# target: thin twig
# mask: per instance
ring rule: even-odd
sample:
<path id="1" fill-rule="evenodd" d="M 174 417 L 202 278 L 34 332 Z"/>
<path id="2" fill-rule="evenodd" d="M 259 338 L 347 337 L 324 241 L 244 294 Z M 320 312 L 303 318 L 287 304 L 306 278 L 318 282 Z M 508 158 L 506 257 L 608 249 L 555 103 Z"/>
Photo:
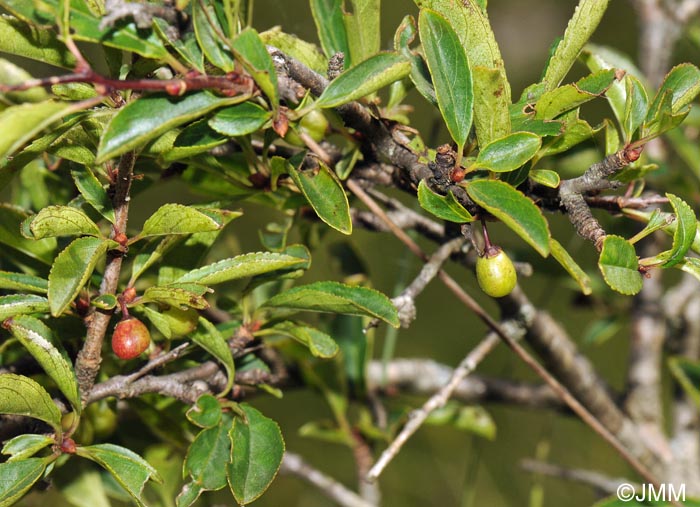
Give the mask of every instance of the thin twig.
<path id="1" fill-rule="evenodd" d="M 126 377 L 127 382 L 133 382 L 155 369 L 180 357 L 185 350 L 189 346 L 189 342 L 186 342 L 165 353 L 159 355 L 152 359 L 145 365 L 137 371 L 127 376 Z"/>
<path id="2" fill-rule="evenodd" d="M 639 487 L 626 478 L 614 478 L 606 476 L 597 472 L 587 470 L 566 468 L 560 466 L 531 459 L 523 459 L 520 464 L 524 470 L 532 473 L 554 477 L 584 484 L 592 487 L 604 494 L 616 494 L 618 487 L 622 484 L 631 484 L 636 487 Z"/>

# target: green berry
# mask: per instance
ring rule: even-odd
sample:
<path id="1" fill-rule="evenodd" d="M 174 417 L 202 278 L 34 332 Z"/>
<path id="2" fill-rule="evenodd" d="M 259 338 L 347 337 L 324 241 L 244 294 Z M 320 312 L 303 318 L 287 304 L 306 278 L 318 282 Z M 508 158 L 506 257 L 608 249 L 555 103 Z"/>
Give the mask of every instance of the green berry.
<path id="1" fill-rule="evenodd" d="M 296 130 L 308 134 L 314 141 L 319 142 L 324 138 L 328 127 L 328 122 L 324 114 L 320 111 L 316 110 L 312 110 L 299 120 Z M 284 139 L 291 144 L 298 146 L 306 146 L 294 128 L 290 128 L 287 133 Z"/>
<path id="2" fill-rule="evenodd" d="M 517 282 L 517 275 L 513 263 L 507 255 L 500 247 L 491 246 L 483 256 L 478 258 L 476 264 L 476 274 L 478 283 L 482 290 L 488 295 L 497 298 L 506 296 L 513 290 Z"/>
<path id="3" fill-rule="evenodd" d="M 171 307 L 162 313 L 170 328 L 172 337 L 173 338 L 183 337 L 190 334 L 197 328 L 199 315 L 197 311 L 191 308 L 185 309 L 185 310 L 175 307 Z"/>

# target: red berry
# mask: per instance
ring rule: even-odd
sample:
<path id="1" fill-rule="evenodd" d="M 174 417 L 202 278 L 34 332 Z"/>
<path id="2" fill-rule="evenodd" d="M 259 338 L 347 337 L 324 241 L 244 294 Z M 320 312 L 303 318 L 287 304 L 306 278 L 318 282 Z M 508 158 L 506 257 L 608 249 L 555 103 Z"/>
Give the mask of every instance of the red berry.
<path id="1" fill-rule="evenodd" d="M 151 341 L 150 334 L 147 327 L 139 320 L 133 317 L 129 317 L 121 321 L 116 326 L 112 338 L 112 348 L 115 354 L 121 359 L 127 360 L 135 358 L 145 351 L 149 346 Z"/>

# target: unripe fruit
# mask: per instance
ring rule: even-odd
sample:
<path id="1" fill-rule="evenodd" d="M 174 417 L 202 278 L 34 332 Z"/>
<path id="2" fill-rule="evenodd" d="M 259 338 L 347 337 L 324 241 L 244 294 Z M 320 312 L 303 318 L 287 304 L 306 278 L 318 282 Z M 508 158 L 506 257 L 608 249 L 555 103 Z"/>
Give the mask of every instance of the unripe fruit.
<path id="1" fill-rule="evenodd" d="M 506 296 L 513 290 L 517 282 L 517 277 L 514 265 L 510 259 L 500 247 L 490 246 L 483 256 L 478 258 L 476 264 L 476 274 L 478 283 L 481 288 L 487 295 L 497 298 Z"/>
<path id="2" fill-rule="evenodd" d="M 191 308 L 183 310 L 176 307 L 171 307 L 162 313 L 170 328 L 173 339 L 174 338 L 185 336 L 191 333 L 197 328 L 199 316 L 198 312 Z"/>
<path id="3" fill-rule="evenodd" d="M 91 404 L 85 409 L 85 411 L 93 427 L 95 438 L 102 439 L 111 436 L 117 428 L 118 418 L 117 414 L 113 411 L 105 400 L 101 400 Z"/>
<path id="4" fill-rule="evenodd" d="M 303 132 L 309 135 L 314 141 L 319 142 L 324 138 L 328 125 L 328 121 L 323 113 L 317 110 L 312 110 L 299 120 L 297 127 L 297 131 Z M 284 138 L 288 143 L 298 146 L 305 146 L 304 142 L 294 130 L 291 127 Z"/>
<path id="5" fill-rule="evenodd" d="M 117 357 L 126 360 L 135 358 L 145 351 L 149 346 L 151 342 L 150 334 L 147 327 L 139 320 L 133 317 L 129 317 L 117 323 L 112 336 L 112 348 Z"/>

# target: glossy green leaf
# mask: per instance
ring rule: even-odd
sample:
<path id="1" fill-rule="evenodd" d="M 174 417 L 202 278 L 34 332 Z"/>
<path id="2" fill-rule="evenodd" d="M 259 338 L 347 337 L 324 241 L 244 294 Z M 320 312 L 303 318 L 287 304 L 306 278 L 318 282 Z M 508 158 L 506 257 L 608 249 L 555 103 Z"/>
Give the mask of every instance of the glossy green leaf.
<path id="1" fill-rule="evenodd" d="M 431 190 L 427 185 L 423 179 L 419 184 L 417 193 L 420 206 L 427 211 L 439 218 L 458 223 L 466 223 L 474 220 L 473 216 L 456 200 L 451 192 L 446 196 L 439 195 Z"/>
<path id="2" fill-rule="evenodd" d="M 315 103 L 315 107 L 328 108 L 333 108 L 360 98 L 378 90 L 408 75 L 411 67 L 410 63 L 403 55 L 396 53 L 380 53 L 361 62 L 341 74 L 329 84 Z"/>
<path id="3" fill-rule="evenodd" d="M 689 63 L 684 63 L 675 67 L 666 75 L 649 108 L 647 119 L 648 122 L 654 118 L 654 112 L 659 109 L 659 104 L 663 101 L 666 94 L 670 94 L 671 112 L 674 114 L 678 113 L 691 103 L 696 96 L 700 93 L 700 69 L 694 65 Z"/>
<path id="4" fill-rule="evenodd" d="M 187 411 L 186 415 L 188 420 L 201 428 L 212 428 L 220 423 L 222 416 L 222 407 L 217 398 L 208 394 L 204 394 L 198 398 L 195 404 Z"/>
<path id="5" fill-rule="evenodd" d="M 329 58 L 340 52 L 346 56 L 346 65 L 350 66 L 350 50 L 345 26 L 343 16 L 343 0 L 310 0 L 311 11 L 317 30 L 322 47 L 326 56 Z"/>
<path id="6" fill-rule="evenodd" d="M 0 113 L 0 122 L 3 126 L 3 134 L 0 138 L 0 163 L 4 162 L 6 158 L 14 153 L 43 130 L 66 115 L 76 110 L 76 106 L 63 102 L 49 101 L 34 103 L 28 103 L 9 107 Z"/>
<path id="7" fill-rule="evenodd" d="M 287 169 L 292 179 L 321 220 L 333 228 L 344 234 L 352 234 L 352 223 L 347 196 L 338 178 L 326 164 L 319 160 L 319 169 L 298 169 L 287 162 Z"/>
<path id="8" fill-rule="evenodd" d="M 470 183 L 467 187 L 467 192 L 474 202 L 502 221 L 544 257 L 548 256 L 550 249 L 550 237 L 548 224 L 541 211 L 532 200 L 508 184 L 497 180 L 477 180 Z"/>
<path id="9" fill-rule="evenodd" d="M 210 307 L 202 295 L 206 290 L 205 286 L 199 286 L 203 290 L 195 292 L 180 287 L 166 286 L 151 286 L 146 289 L 139 301 L 142 302 L 155 302 L 164 303 L 174 307 L 185 306 L 197 309 L 205 309 Z"/>
<path id="10" fill-rule="evenodd" d="M 223 221 L 218 221 L 210 214 L 206 214 L 196 208 L 179 204 L 170 203 L 162 206 L 149 217 L 144 224 L 140 236 L 144 237 L 177 234 L 192 234 L 200 232 L 213 231 L 220 230 L 224 225 Z"/>
<path id="11" fill-rule="evenodd" d="M 435 11 L 422 9 L 419 16 L 419 30 L 422 44 L 435 91 L 439 108 L 452 138 L 457 144 L 457 152 L 462 150 L 472 125 L 474 95 L 471 70 L 466 52 L 453 28 L 447 20 Z"/>
<path id="12" fill-rule="evenodd" d="M 47 298 L 36 295 L 14 294 L 9 295 L 0 296 L 0 321 L 16 315 L 38 313 L 42 313 L 47 312 L 49 308 Z"/>
<path id="13" fill-rule="evenodd" d="M 609 48 L 588 43 L 581 52 L 579 58 L 589 69 L 593 73 L 608 69 L 613 69 L 617 68 L 627 72 L 624 81 L 615 81 L 610 87 L 605 94 L 608 100 L 610 107 L 619 123 L 622 124 L 624 120 L 627 91 L 626 85 L 627 81 L 627 76 L 641 74 L 632 63 L 622 62 L 621 58 L 616 57 L 617 55 L 612 55 Z"/>
<path id="14" fill-rule="evenodd" d="M 381 37 L 380 14 L 380 0 L 349 0 L 349 9 L 345 10 L 343 14 L 344 21 L 350 53 L 349 52 L 351 63 L 362 61 L 375 54 L 380 50 Z"/>
<path id="15" fill-rule="evenodd" d="M 173 142 L 172 146 L 169 146 L 159 153 L 159 157 L 165 162 L 174 162 L 180 160 L 185 159 L 210 151 L 211 149 L 226 143 L 229 138 L 213 130 L 209 125 L 207 119 L 203 119 L 189 125 L 178 133 Z M 150 146 L 153 148 L 158 147 L 158 139 Z M 167 133 L 159 139 L 161 139 L 171 134 Z"/>
<path id="16" fill-rule="evenodd" d="M 327 70 L 328 61 L 320 51 L 316 45 L 299 38 L 295 35 L 283 32 L 278 26 L 259 34 L 264 43 L 275 47 L 279 49 L 284 53 L 294 58 L 316 72 L 323 73 Z"/>
<path id="17" fill-rule="evenodd" d="M 6 441 L 2 449 L 2 454 L 11 456 L 7 461 L 11 462 L 27 459 L 46 447 L 55 443 L 55 439 L 48 435 L 30 434 L 23 434 Z"/>
<path id="18" fill-rule="evenodd" d="M 541 185 L 551 188 L 558 188 L 560 182 L 560 178 L 559 174 L 555 171 L 544 169 L 536 169 L 529 172 L 529 178 L 534 182 Z"/>
<path id="19" fill-rule="evenodd" d="M 579 80 L 575 83 L 559 87 L 545 93 L 539 98 L 535 107 L 536 110 L 535 119 L 552 119 L 567 111 L 574 109 L 589 101 L 604 95 L 617 78 L 615 69 L 607 69 L 589 75 Z"/>
<path id="20" fill-rule="evenodd" d="M 27 239 L 20 234 L 20 228 L 21 222 L 27 218 L 27 213 L 22 210 L 12 206 L 6 205 L 0 205 L 0 243 L 5 245 L 43 263 L 48 265 L 53 261 L 54 253 L 57 244 L 55 238 L 49 238 L 37 241 Z"/>
<path id="21" fill-rule="evenodd" d="M 690 111 L 690 106 L 675 112 L 673 110 L 673 90 L 667 90 L 661 96 L 650 105 L 646 120 L 642 128 L 642 137 L 649 139 L 660 136 L 662 134 L 677 127 L 686 117 Z"/>
<path id="22" fill-rule="evenodd" d="M 78 190 L 83 197 L 95 210 L 112 223 L 114 223 L 114 211 L 110 200 L 104 187 L 95 176 L 90 168 L 86 166 L 82 166 L 71 170 L 71 175 Z"/>
<path id="23" fill-rule="evenodd" d="M 24 376 L 6 373 L 0 375 L 0 414 L 12 414 L 30 417 L 44 421 L 54 428 L 57 433 L 61 433 L 61 413 L 46 390 L 34 380 Z"/>
<path id="24" fill-rule="evenodd" d="M 232 137 L 246 135 L 255 132 L 270 119 L 271 113 L 259 106 L 250 102 L 246 102 L 241 104 L 223 109 L 215 114 L 209 121 L 208 124 L 212 129 L 221 134 Z"/>
<path id="25" fill-rule="evenodd" d="M 216 11 L 212 2 L 195 0 L 192 4 L 192 23 L 199 46 L 206 57 L 213 65 L 227 72 L 233 71 L 235 65 L 232 57 L 230 48 L 228 48 L 222 39 L 223 30 L 220 26 Z"/>
<path id="26" fill-rule="evenodd" d="M 558 241 L 553 238 L 550 238 L 550 251 L 552 255 L 567 272 L 578 284 L 581 290 L 584 295 L 590 295 L 592 292 L 592 286 L 590 278 L 580 266 L 575 261 L 568 252 Z"/>
<path id="27" fill-rule="evenodd" d="M 252 76 L 259 87 L 268 98 L 274 110 L 278 108 L 279 98 L 277 76 L 273 61 L 259 35 L 253 28 L 245 28 L 232 42 L 234 53 L 245 69 Z"/>
<path id="28" fill-rule="evenodd" d="M 30 458 L 25 460 L 0 463 L 0 507 L 8 507 L 18 501 L 42 476 L 49 462 L 44 458 Z"/>
<path id="29" fill-rule="evenodd" d="M 43 208 L 38 214 L 28 217 L 22 225 L 23 234 L 30 239 L 41 239 L 49 237 L 74 236 L 87 235 L 101 237 L 102 235 L 98 227 L 83 211 L 78 208 L 67 206 L 60 206 L 56 205 Z"/>
<path id="30" fill-rule="evenodd" d="M 514 170 L 523 165 L 533 157 L 541 147 L 541 138 L 534 134 L 526 132 L 517 132 L 493 141 L 481 149 L 475 162 L 476 167 L 487 169 L 494 172 L 508 172 Z"/>
<path id="31" fill-rule="evenodd" d="M 228 393 L 233 385 L 235 372 L 235 366 L 231 350 L 222 334 L 216 328 L 213 324 L 203 317 L 200 317 L 197 331 L 189 336 L 192 340 L 221 362 L 227 371 L 228 379 L 226 387 L 218 396 L 224 396 Z"/>
<path id="32" fill-rule="evenodd" d="M 226 467 L 230 460 L 231 448 L 231 442 L 228 436 L 233 424 L 231 415 L 225 414 L 215 426 L 204 429 L 196 436 L 189 449 L 184 464 L 184 472 L 190 476 L 196 488 L 202 491 L 209 490 L 219 490 L 227 486 Z M 188 505 L 185 503 L 178 502 L 178 505 Z"/>
<path id="33" fill-rule="evenodd" d="M 71 363 L 65 354 L 62 354 L 54 344 L 54 339 L 51 331 L 42 321 L 30 316 L 24 315 L 8 319 L 3 323 L 3 327 L 9 330 L 29 352 L 54 382 L 72 406 L 74 410 L 80 413 L 82 406 L 76 376 Z"/>
<path id="34" fill-rule="evenodd" d="M 274 326 L 273 330 L 290 337 L 308 348 L 314 357 L 329 358 L 336 356 L 339 350 L 338 345 L 331 336 L 312 327 L 307 326 L 297 325 L 291 322 L 284 322 Z"/>
<path id="35" fill-rule="evenodd" d="M 161 478 L 156 470 L 146 461 L 142 457 L 130 450 L 113 444 L 106 443 L 83 447 L 77 447 L 76 454 L 82 457 L 92 460 L 107 470 L 132 498 L 139 507 L 146 507 L 142 495 L 143 488 L 149 479 L 160 482 Z"/>
<path id="36" fill-rule="evenodd" d="M 634 247 L 626 240 L 619 236 L 611 235 L 607 235 L 604 240 L 599 260 L 599 267 L 607 284 L 614 290 L 625 295 L 632 295 L 636 294 L 641 290 L 643 281 L 641 275 L 638 270 L 639 265 L 637 256 Z"/>
<path id="37" fill-rule="evenodd" d="M 624 214 L 640 221 L 651 223 L 652 220 L 658 220 L 665 223 L 661 228 L 665 233 L 671 236 L 675 236 L 678 224 L 674 214 L 661 212 L 657 215 L 656 210 L 653 212 L 647 212 L 634 209 L 623 209 Z M 690 249 L 699 254 L 700 254 L 700 223 L 695 233 Z"/>
<path id="38" fill-rule="evenodd" d="M 674 210 L 676 219 L 676 226 L 673 235 L 673 246 L 671 250 L 662 254 L 665 260 L 663 267 L 671 267 L 679 263 L 683 260 L 685 255 L 691 247 L 695 239 L 698 225 L 694 211 L 687 203 L 673 194 L 667 193 L 666 195 Z"/>
<path id="39" fill-rule="evenodd" d="M 589 123 L 583 120 L 577 118 L 562 122 L 563 132 L 549 142 L 545 144 L 539 154 L 537 155 L 536 160 L 540 159 L 544 157 L 566 152 L 580 143 L 592 138 L 594 134 L 600 130 L 600 127 L 594 129 Z"/>
<path id="40" fill-rule="evenodd" d="M 629 74 L 625 76 L 626 97 L 624 113 L 622 125 L 627 141 L 631 140 L 633 135 L 643 123 L 646 117 L 648 105 L 648 99 L 646 91 L 640 80 Z"/>
<path id="41" fill-rule="evenodd" d="M 82 237 L 71 242 L 56 258 L 51 268 L 49 276 L 48 298 L 52 316 L 56 317 L 63 313 L 78 294 L 91 275 L 95 266 L 114 242 L 92 237 Z"/>
<path id="42" fill-rule="evenodd" d="M 486 14 L 479 4 L 479 0 L 414 0 L 418 7 L 432 9 L 448 20 L 461 41 L 461 45 L 465 50 L 472 70 L 473 87 L 475 99 L 473 119 L 479 143 L 484 145 L 496 138 L 509 134 L 511 130 L 509 118 L 509 106 L 511 102 L 511 91 L 498 45 Z M 490 89 L 498 95 L 497 100 L 486 100 Z M 497 71 L 497 75 L 491 71 Z"/>
<path id="43" fill-rule="evenodd" d="M 285 450 L 285 445 L 278 423 L 266 417 L 256 409 L 246 404 L 241 404 L 240 407 L 246 415 L 245 420 L 237 417 L 229 434 L 231 442 L 231 462 L 227 468 L 228 483 L 237 502 L 242 505 L 251 503 L 262 495 L 274 479 L 279 469 Z"/>
<path id="44" fill-rule="evenodd" d="M 90 304 L 95 307 L 105 310 L 109 310 L 113 309 L 117 306 L 118 302 L 117 297 L 112 294 L 102 294 L 90 300 Z"/>
<path id="45" fill-rule="evenodd" d="M 430 74 L 424 59 L 417 51 L 411 50 L 410 44 L 416 39 L 417 29 L 414 17 L 407 14 L 398 27 L 394 36 L 394 49 L 402 54 L 410 61 L 411 65 L 410 77 L 418 92 L 430 103 L 437 107 L 437 99 Z"/>
<path id="46" fill-rule="evenodd" d="M 548 64 L 543 80 L 547 90 L 553 90 L 560 84 L 576 60 L 580 52 L 597 27 L 608 5 L 609 0 L 580 0 L 573 16 L 570 20 L 562 40 L 558 45 Z"/>
<path id="47" fill-rule="evenodd" d="M 46 294 L 48 290 L 48 280 L 32 275 L 21 273 L 15 273 L 3 271 L 0 271 L 0 289 L 5 289 L 17 291 L 34 292 L 42 294 Z"/>
<path id="48" fill-rule="evenodd" d="M 258 252 L 245 254 L 213 263 L 191 271 L 178 279 L 177 283 L 196 283 L 204 285 L 211 285 L 288 268 L 306 260 L 294 256 L 277 253 L 265 252 Z"/>
<path id="49" fill-rule="evenodd" d="M 285 308 L 318 312 L 337 313 L 378 318 L 395 327 L 399 326 L 398 313 L 392 302 L 383 294 L 375 290 L 363 287 L 352 286 L 330 281 L 328 282 L 318 282 L 303 286 L 299 286 L 280 293 L 265 302 L 263 306 Z"/>
<path id="50" fill-rule="evenodd" d="M 47 64 L 68 69 L 73 69 L 75 65 L 75 59 L 59 39 L 55 31 L 41 29 L 8 16 L 2 16 L 0 20 L 0 52 L 7 53 L 35 60 Z"/>
<path id="51" fill-rule="evenodd" d="M 153 95 L 142 97 L 129 103 L 114 116 L 106 128 L 98 149 L 97 163 L 103 162 L 146 144 L 160 135 L 178 126 L 201 117 L 217 108 L 243 101 L 247 97 L 241 96 L 228 98 L 224 97 L 218 97 L 208 92 L 195 92 L 181 97 L 172 97 L 164 95 Z"/>

